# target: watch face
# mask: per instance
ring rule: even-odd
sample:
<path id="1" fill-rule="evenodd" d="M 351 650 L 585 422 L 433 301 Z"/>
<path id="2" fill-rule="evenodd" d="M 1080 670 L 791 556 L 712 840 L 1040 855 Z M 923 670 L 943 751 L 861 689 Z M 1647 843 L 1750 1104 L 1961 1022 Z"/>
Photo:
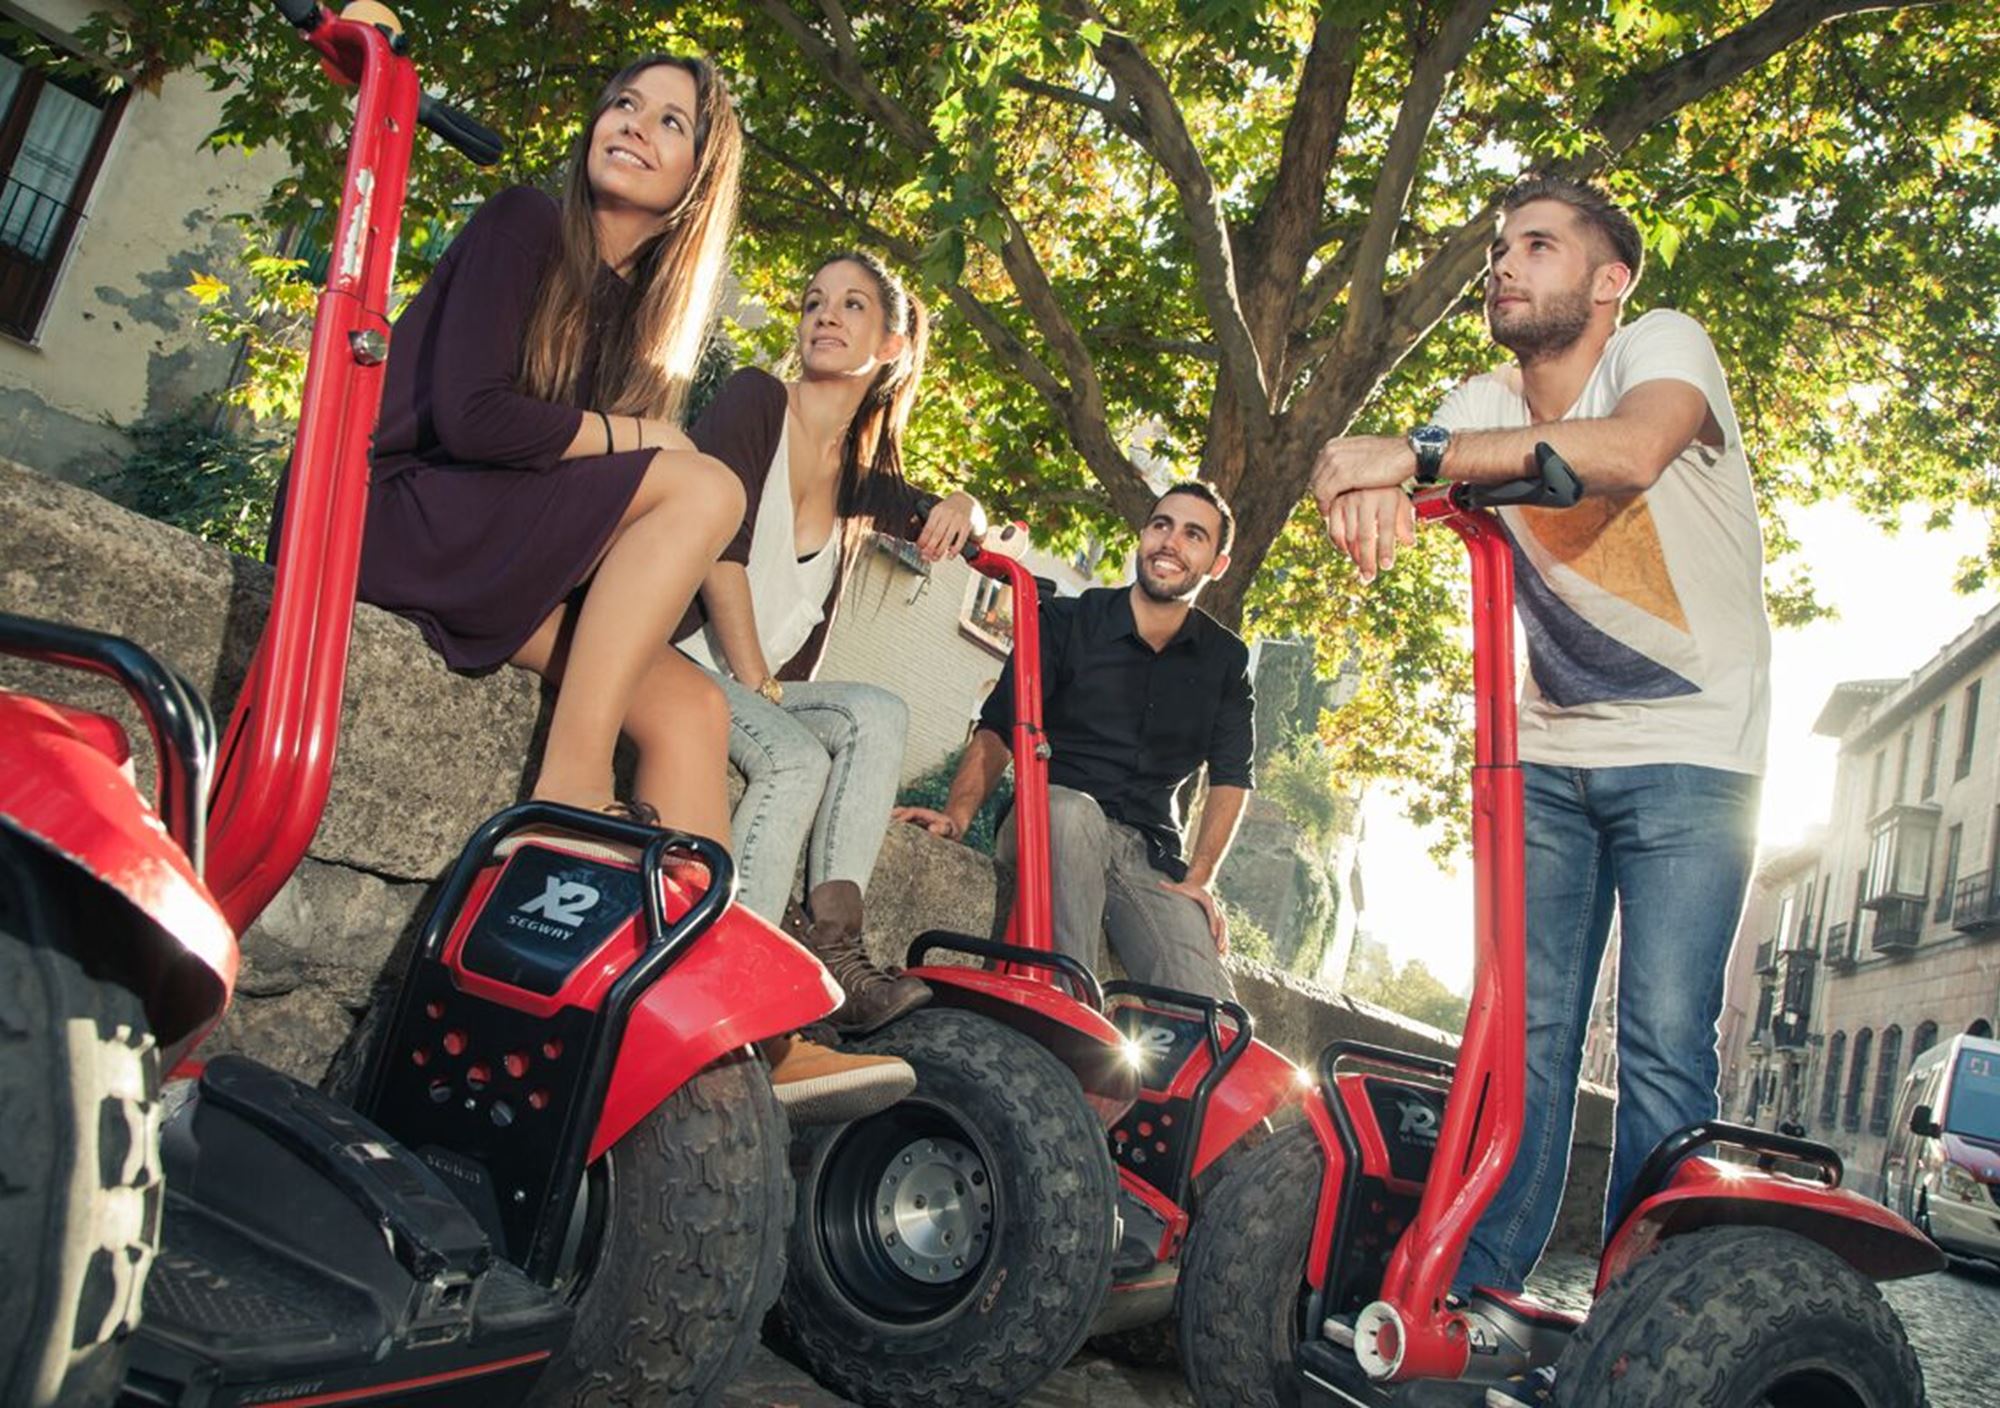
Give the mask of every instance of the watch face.
<path id="1" fill-rule="evenodd" d="M 1411 443 L 1420 453 L 1441 454 L 1449 442 L 1450 433 L 1442 427 L 1434 424 L 1426 424 L 1411 431 L 1409 437 Z"/>

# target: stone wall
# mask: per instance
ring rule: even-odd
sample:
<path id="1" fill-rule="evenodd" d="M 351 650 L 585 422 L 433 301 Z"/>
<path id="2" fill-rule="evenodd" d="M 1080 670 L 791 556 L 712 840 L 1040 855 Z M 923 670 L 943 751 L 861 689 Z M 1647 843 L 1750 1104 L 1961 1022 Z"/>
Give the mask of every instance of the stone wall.
<path id="1" fill-rule="evenodd" d="M 301 868 L 246 937 L 238 1000 L 208 1049 L 242 1049 L 309 1079 L 320 1074 L 366 1004 L 398 944 L 409 935 L 432 882 L 479 819 L 521 795 L 540 710 L 540 693 L 527 677 L 509 670 L 475 680 L 446 672 L 408 623 L 365 606 L 357 614 L 337 769 L 326 817 Z M 0 462 L 0 609 L 125 634 L 183 671 L 223 710 L 236 688 L 266 611 L 269 570 L 128 512 L 84 490 Z M 1004 915 L 1003 878 L 984 857 L 910 828 L 895 828 L 885 845 L 869 894 L 870 943 L 881 958 L 894 958 L 914 934 L 930 928 L 996 933 Z M 1265 1039 L 1296 1061 L 1306 1059 L 1342 1035 L 1444 1055 L 1451 1049 L 1443 1034 L 1247 962 L 1231 960 L 1241 995 Z M 1593 1239 L 1606 1162 L 1608 1119 L 1604 1100 L 1590 1096 L 1580 1115 L 1578 1151 L 1561 1240 L 1580 1247 Z M 0 685 L 29 686 L 72 702 L 123 713 L 136 740 L 145 732 L 110 688 L 16 662 L 0 661 Z"/>

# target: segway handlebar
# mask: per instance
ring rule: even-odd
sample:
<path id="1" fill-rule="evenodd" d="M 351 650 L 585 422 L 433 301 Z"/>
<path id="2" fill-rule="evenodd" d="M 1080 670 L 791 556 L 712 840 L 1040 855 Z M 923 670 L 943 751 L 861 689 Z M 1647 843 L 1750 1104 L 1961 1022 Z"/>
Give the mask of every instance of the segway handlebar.
<path id="1" fill-rule="evenodd" d="M 1420 518 L 1439 519 L 1456 512 L 1507 507 L 1538 507 L 1559 509 L 1572 507 L 1582 498 L 1582 482 L 1565 459 L 1546 441 L 1535 445 L 1536 475 L 1497 483 L 1455 483 L 1420 492 L 1414 496 Z"/>
<path id="2" fill-rule="evenodd" d="M 506 150 L 505 138 L 469 114 L 432 94 L 420 95 L 417 116 L 419 122 L 475 164 L 483 167 L 496 164 Z M 330 35 L 319 34 L 324 22 L 335 17 L 316 0 L 272 0 L 280 14 L 309 39 L 346 83 L 360 82 L 363 60 L 360 53 L 343 47 L 338 40 L 338 28 Z M 384 25 L 380 27 L 397 53 L 404 53 L 403 37 Z"/>
<path id="3" fill-rule="evenodd" d="M 477 165 L 484 167 L 496 164 L 507 149 L 503 137 L 463 111 L 430 94 L 424 94 L 419 101 L 418 118 L 423 125 Z"/>

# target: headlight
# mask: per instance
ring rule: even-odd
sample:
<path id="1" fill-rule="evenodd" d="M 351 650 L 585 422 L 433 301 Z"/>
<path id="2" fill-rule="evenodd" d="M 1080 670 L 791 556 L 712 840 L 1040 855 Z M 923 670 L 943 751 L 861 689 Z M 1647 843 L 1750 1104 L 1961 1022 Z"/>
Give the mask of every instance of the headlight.
<path id="1" fill-rule="evenodd" d="M 1984 1186 L 1961 1166 L 1947 1162 L 1943 1167 L 1940 1178 L 1940 1195 L 1955 1201 L 1983 1203 L 1989 1201 Z"/>

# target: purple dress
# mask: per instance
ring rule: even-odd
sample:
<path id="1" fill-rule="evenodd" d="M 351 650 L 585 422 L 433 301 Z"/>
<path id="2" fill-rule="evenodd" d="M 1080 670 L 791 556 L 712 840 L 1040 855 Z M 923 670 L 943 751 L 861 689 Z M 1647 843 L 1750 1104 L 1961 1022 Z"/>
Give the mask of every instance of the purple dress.
<path id="1" fill-rule="evenodd" d="M 560 461 L 593 401 L 594 355 L 587 357 L 577 406 L 540 401 L 521 393 L 515 383 L 526 326 L 558 237 L 560 213 L 550 196 L 521 186 L 496 195 L 476 212 L 394 328 L 374 449 L 358 596 L 412 620 L 452 669 L 486 671 L 506 662 L 547 617 L 584 582 L 617 526 L 655 453 L 647 449 Z M 593 296 L 593 327 L 615 315 L 629 288 L 606 266 Z"/>

